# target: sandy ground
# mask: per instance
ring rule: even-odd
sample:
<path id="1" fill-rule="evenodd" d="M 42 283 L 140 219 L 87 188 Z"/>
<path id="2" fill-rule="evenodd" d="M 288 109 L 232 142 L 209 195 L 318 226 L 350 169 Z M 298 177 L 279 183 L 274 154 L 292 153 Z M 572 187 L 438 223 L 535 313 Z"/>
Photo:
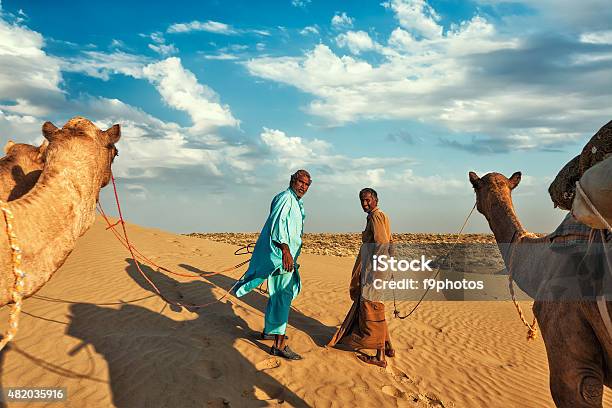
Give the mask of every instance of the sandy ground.
<path id="1" fill-rule="evenodd" d="M 352 352 L 324 348 L 351 304 L 346 288 L 354 258 L 304 254 L 300 259 L 303 290 L 294 303 L 288 331 L 291 347 L 305 357 L 302 361 L 290 362 L 271 357 L 267 352 L 271 342 L 257 341 L 255 334 L 262 329 L 266 297 L 257 290 L 239 300 L 228 298 L 195 312 L 168 306 L 154 295 L 136 269 L 128 253 L 98 219 L 62 267 L 36 297 L 26 300 L 17 338 L 0 357 L 3 387 L 66 387 L 68 396 L 65 407 L 254 407 L 258 406 L 369 407 L 381 406 L 422 407 L 554 407 L 548 388 L 548 370 L 543 340 L 526 343 L 525 330 L 510 302 L 467 302 L 425 301 L 408 320 L 391 319 L 391 310 L 387 310 L 391 335 L 398 354 L 385 369 L 367 366 L 357 360 Z M 222 270 L 245 259 L 233 255 L 237 246 L 194 237 L 182 236 L 127 224 L 130 238 L 140 251 L 163 266 L 184 274 Z M 167 297 L 193 303 L 206 303 L 222 296 L 246 268 L 204 279 L 177 276 L 143 267 Z M 400 303 L 400 311 L 407 312 L 415 302 Z M 8 309 L 0 310 L 0 322 L 7 323 Z M 505 286 L 505 276 L 489 276 L 499 281 L 500 288 Z M 612 395 L 606 390 L 605 404 L 612 406 Z M 46 406 L 41 402 L 30 406 Z"/>

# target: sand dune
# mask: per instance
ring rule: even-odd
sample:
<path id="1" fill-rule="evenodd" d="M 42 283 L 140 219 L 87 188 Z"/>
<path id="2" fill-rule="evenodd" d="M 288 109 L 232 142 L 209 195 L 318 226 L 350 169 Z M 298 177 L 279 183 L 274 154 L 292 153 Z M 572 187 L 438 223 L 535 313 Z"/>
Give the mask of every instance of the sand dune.
<path id="1" fill-rule="evenodd" d="M 300 260 L 304 290 L 295 301 L 288 333 L 292 347 L 306 358 L 292 363 L 268 355 L 269 342 L 258 341 L 254 335 L 261 330 L 266 297 L 257 290 L 242 299 L 228 298 L 195 312 L 168 306 L 153 294 L 126 251 L 99 220 L 79 241 L 74 253 L 36 297 L 26 300 L 17 338 L 1 356 L 2 386 L 49 386 L 67 387 L 67 407 L 207 407 L 298 406 L 331 407 L 357 406 L 458 407 L 554 407 L 548 388 L 548 370 L 542 338 L 527 344 L 524 331 L 511 302 L 426 302 L 407 320 L 390 319 L 390 331 L 398 353 L 386 369 L 363 365 L 352 353 L 323 347 L 350 307 L 347 286 L 353 258 L 306 254 Z M 246 259 L 232 255 L 237 246 L 128 224 L 131 241 L 146 255 L 158 263 L 181 273 L 218 271 Z M 220 298 L 246 268 L 204 279 L 165 274 L 143 267 L 169 299 L 201 304 Z M 399 305 L 402 312 L 407 312 L 415 302 L 404 302 Z M 0 310 L 0 322 L 7 323 L 8 309 Z M 606 390 L 605 403 L 612 406 L 612 394 Z M 504 276 L 491 276 L 505 286 Z"/>

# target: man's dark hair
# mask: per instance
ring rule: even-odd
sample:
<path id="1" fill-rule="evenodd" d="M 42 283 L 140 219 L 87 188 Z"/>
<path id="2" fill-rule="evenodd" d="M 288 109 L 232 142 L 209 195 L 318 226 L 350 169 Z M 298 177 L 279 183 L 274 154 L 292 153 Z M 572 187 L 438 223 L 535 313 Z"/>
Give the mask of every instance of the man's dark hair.
<path id="1" fill-rule="evenodd" d="M 312 179 L 310 175 L 306 170 L 301 169 L 292 174 L 290 180 L 290 185 L 294 183 L 300 176 L 306 176 L 310 182 L 311 183 L 312 183 Z"/>
<path id="2" fill-rule="evenodd" d="M 378 200 L 377 192 L 374 189 L 370 188 L 363 188 L 359 193 L 360 200 L 363 195 L 368 193 L 371 194 L 374 199 Z"/>

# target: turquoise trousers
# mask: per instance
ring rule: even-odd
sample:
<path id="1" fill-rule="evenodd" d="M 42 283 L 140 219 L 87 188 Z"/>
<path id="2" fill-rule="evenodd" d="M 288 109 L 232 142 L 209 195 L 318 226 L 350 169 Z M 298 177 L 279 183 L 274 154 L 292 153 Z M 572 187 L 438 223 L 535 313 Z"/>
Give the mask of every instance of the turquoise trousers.
<path id="1" fill-rule="evenodd" d="M 291 273 L 279 273 L 279 269 L 268 277 L 268 288 L 269 298 L 265 312 L 264 333 L 271 334 L 284 335 L 285 333 L 292 301 L 299 293 L 301 286 L 300 278 L 297 269 Z"/>

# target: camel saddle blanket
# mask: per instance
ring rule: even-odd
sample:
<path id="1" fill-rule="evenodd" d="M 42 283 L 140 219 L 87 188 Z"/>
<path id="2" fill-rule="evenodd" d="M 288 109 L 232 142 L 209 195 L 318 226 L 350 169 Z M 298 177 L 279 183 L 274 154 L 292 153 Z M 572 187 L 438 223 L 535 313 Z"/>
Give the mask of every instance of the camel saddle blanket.
<path id="1" fill-rule="evenodd" d="M 576 220 L 571 214 L 567 214 L 563 221 L 561 223 L 548 237 L 551 242 L 551 249 L 575 248 L 574 247 L 588 244 L 592 229 L 588 226 Z"/>
<path id="2" fill-rule="evenodd" d="M 572 213 L 577 220 L 593 228 L 600 229 L 609 229 L 612 224 L 612 155 L 609 155 L 606 159 L 587 170 L 580 179 L 579 183 L 583 193 L 578 192 L 573 200 Z"/>
<path id="3" fill-rule="evenodd" d="M 548 189 L 550 196 L 555 206 L 569 211 L 572 205 L 572 201 L 576 193 L 575 184 L 587 170 L 604 159 L 608 154 L 612 153 L 612 121 L 610 121 L 599 130 L 589 141 L 584 147 L 580 155 L 575 157 L 561 169 Z"/>

